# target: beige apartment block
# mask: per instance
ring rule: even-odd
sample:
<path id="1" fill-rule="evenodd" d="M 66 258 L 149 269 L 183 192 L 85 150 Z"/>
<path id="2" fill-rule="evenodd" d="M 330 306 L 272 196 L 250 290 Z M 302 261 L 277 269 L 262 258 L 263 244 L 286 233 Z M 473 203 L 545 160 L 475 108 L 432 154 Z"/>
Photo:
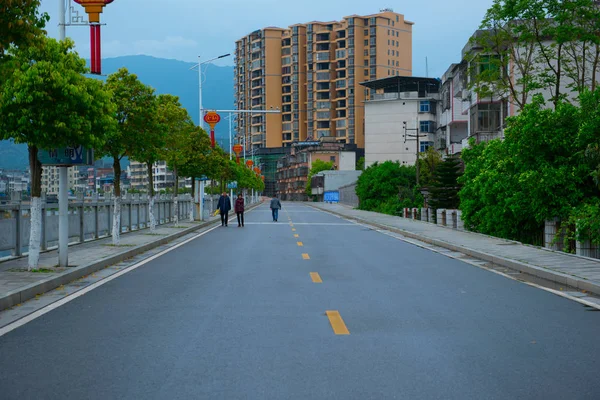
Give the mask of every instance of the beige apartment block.
<path id="1" fill-rule="evenodd" d="M 293 143 L 325 137 L 332 138 L 339 143 L 354 144 L 364 149 L 364 102 L 369 96 L 369 89 L 359 86 L 361 82 L 392 76 L 412 76 L 412 22 L 406 21 L 403 15 L 387 9 L 376 14 L 363 16 L 355 15 L 345 17 L 340 21 L 321 22 L 317 21 L 293 25 L 287 28 L 268 27 L 255 31 L 236 42 L 234 87 L 236 108 L 240 110 L 259 110 L 280 109 L 281 114 L 239 114 L 236 126 L 237 141 L 245 145 L 247 149 L 287 147 Z"/>
<path id="2" fill-rule="evenodd" d="M 59 195 L 59 168 L 54 166 L 44 166 L 42 174 L 42 191 L 49 195 Z M 68 186 L 69 190 L 75 190 L 76 185 L 78 182 L 78 177 L 79 175 L 77 167 L 68 167 Z"/>

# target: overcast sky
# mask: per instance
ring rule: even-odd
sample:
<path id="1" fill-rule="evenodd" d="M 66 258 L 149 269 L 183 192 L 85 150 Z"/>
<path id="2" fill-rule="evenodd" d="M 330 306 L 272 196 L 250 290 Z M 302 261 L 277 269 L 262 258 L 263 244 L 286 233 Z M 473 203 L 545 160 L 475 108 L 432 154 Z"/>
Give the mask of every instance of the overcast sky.
<path id="1" fill-rule="evenodd" d="M 106 24 L 102 29 L 102 57 L 142 54 L 186 61 L 196 61 L 199 54 L 204 60 L 226 53 L 233 53 L 236 40 L 254 30 L 267 26 L 287 27 L 292 24 L 320 20 L 324 21 L 339 20 L 345 16 L 355 14 L 364 15 L 377 13 L 380 8 L 389 7 L 414 23 L 413 30 L 413 76 L 426 76 L 425 57 L 429 62 L 429 76 L 440 77 L 451 63 L 459 61 L 462 48 L 479 25 L 486 11 L 494 0 L 455 0 L 393 1 L 374 5 L 368 0 L 306 0 L 288 1 L 266 0 L 223 0 L 217 1 L 195 0 L 116 0 L 105 7 L 100 21 Z M 67 35 L 75 40 L 78 52 L 85 58 L 89 58 L 89 27 L 67 27 Z M 42 10 L 49 13 L 51 20 L 48 27 L 49 36 L 58 37 L 58 0 L 42 0 Z M 233 65 L 233 57 L 222 60 L 220 65 Z M 82 14 L 83 8 L 71 0 L 74 8 Z"/>

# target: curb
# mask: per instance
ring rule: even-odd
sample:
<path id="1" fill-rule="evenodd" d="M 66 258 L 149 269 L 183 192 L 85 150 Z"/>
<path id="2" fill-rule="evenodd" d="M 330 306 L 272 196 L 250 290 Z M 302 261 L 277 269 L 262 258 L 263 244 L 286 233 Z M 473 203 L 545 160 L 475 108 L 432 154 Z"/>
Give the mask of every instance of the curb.
<path id="1" fill-rule="evenodd" d="M 469 256 L 530 275 L 567 286 L 592 293 L 596 295 L 600 295 L 600 285 L 587 280 L 559 272 L 494 255 L 482 251 L 476 250 L 446 242 L 441 240 L 432 238 L 394 227 L 373 222 L 359 217 L 349 216 L 333 211 L 311 205 L 313 208 L 333 214 L 346 219 L 355 221 L 386 230 L 401 234 L 407 237 L 454 251 L 463 253 Z"/>
<path id="2" fill-rule="evenodd" d="M 18 289 L 0 295 L 0 311 L 4 310 L 33 298 L 37 295 L 45 293 L 95 272 L 133 257 L 168 243 L 181 237 L 212 225 L 219 223 L 219 219 L 212 221 L 202 222 L 195 226 L 174 233 L 143 245 L 118 253 L 106 258 L 84 265 L 70 269 L 65 273 L 50 279 L 33 283 Z M 247 208 L 248 211 L 260 206 L 262 201 Z"/>

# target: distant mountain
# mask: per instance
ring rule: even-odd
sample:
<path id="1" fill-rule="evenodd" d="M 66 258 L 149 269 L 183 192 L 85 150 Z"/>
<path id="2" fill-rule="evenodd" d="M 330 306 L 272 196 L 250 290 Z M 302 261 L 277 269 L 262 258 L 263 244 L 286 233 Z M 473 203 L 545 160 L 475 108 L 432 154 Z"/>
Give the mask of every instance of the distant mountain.
<path id="1" fill-rule="evenodd" d="M 10 140 L 0 141 L 0 169 L 14 169 L 23 170 L 27 168 L 28 164 L 28 152 L 27 145 L 21 144 L 16 144 Z"/>
<path id="2" fill-rule="evenodd" d="M 108 75 L 123 67 L 127 68 L 130 72 L 136 74 L 142 82 L 154 88 L 158 94 L 170 94 L 179 96 L 181 103 L 186 109 L 197 125 L 198 121 L 199 108 L 198 89 L 198 72 L 190 69 L 194 64 L 171 59 L 164 59 L 140 55 L 102 59 L 102 65 L 103 73 Z M 233 86 L 233 66 L 221 67 L 206 63 L 203 67 L 206 78 L 203 82 L 203 106 L 207 109 L 234 109 Z M 28 162 L 26 145 L 17 145 L 8 141 L 0 141 L 0 169 L 26 169 Z M 224 114 L 222 120 L 216 127 L 215 134 L 218 142 L 224 149 L 228 149 L 228 140 L 229 136 L 228 123 Z"/>

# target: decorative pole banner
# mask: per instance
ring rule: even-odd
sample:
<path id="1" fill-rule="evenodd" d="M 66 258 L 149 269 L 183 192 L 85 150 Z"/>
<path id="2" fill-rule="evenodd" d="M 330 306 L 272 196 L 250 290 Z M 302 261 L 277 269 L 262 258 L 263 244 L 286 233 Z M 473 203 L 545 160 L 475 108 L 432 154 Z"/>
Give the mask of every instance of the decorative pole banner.
<path id="1" fill-rule="evenodd" d="M 210 126 L 210 131 L 211 147 L 214 148 L 215 146 L 215 139 L 214 128 L 217 123 L 220 122 L 221 119 L 219 114 L 213 111 L 210 111 L 206 113 L 204 117 L 204 121 Z"/>
<path id="2" fill-rule="evenodd" d="M 240 164 L 240 160 L 239 155 L 242 151 L 243 149 L 242 145 L 238 144 L 237 144 L 232 147 L 233 152 L 236 154 L 236 160 L 237 164 Z"/>
<path id="3" fill-rule="evenodd" d="M 77 3 L 83 6 L 88 15 L 90 26 L 90 35 L 91 57 L 90 59 L 91 73 L 101 75 L 101 51 L 100 14 L 105 6 L 113 2 L 113 0 L 73 0 Z"/>

